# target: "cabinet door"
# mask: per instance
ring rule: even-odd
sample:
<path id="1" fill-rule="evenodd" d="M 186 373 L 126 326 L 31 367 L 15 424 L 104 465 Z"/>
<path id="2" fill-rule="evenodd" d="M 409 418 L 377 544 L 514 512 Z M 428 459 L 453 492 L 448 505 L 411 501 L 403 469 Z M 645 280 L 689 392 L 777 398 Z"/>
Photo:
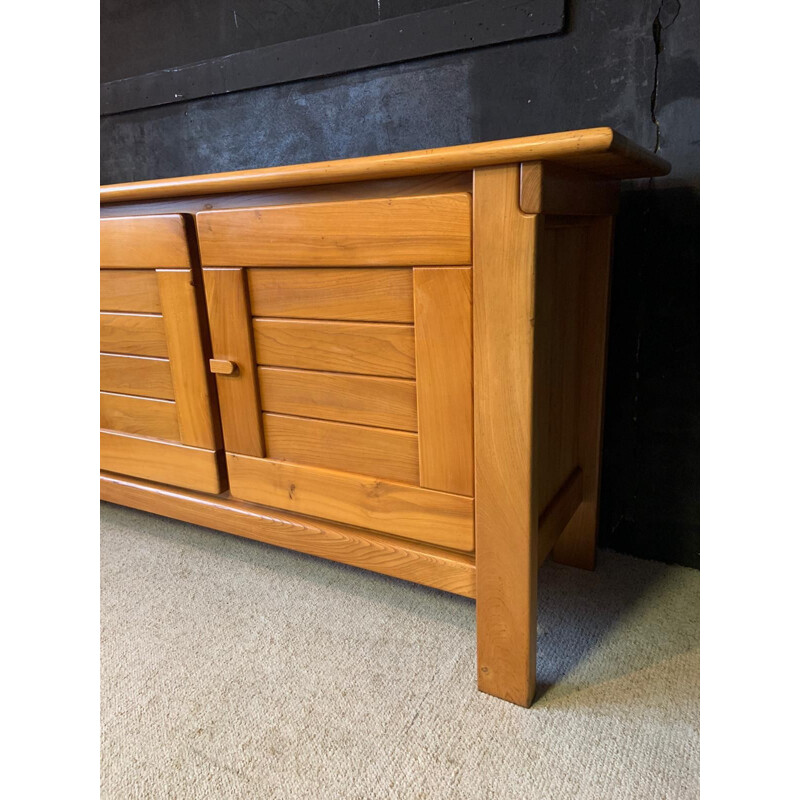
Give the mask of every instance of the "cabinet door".
<path id="1" fill-rule="evenodd" d="M 179 214 L 102 219 L 101 224 L 100 317 L 101 469 L 208 492 L 221 491 L 217 453 L 218 445 L 196 294 L 184 220 Z"/>
<path id="2" fill-rule="evenodd" d="M 370 227 L 376 208 L 375 200 L 290 207 L 255 209 L 201 212 L 197 218 L 212 343 L 231 493 L 246 500 L 463 551 L 473 550 L 472 351 L 469 194 L 428 198 L 406 198 L 403 209 L 389 207 L 380 227 Z M 413 225 L 425 220 L 417 240 Z"/>

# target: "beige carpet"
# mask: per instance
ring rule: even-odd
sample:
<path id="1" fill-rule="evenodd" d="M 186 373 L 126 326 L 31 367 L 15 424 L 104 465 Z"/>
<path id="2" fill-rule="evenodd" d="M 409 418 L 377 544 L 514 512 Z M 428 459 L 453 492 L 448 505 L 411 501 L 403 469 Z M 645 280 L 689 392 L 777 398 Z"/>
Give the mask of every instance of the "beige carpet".
<path id="1" fill-rule="evenodd" d="M 341 800 L 542 798 L 657 799 L 698 797 L 699 572 L 602 552 L 595 574 L 546 563 L 540 578 L 539 676 L 541 696 L 532 709 L 520 709 L 475 690 L 474 603 L 456 596 L 140 512 L 104 504 L 101 512 L 102 612 L 102 797 L 107 798 L 216 798 Z"/>

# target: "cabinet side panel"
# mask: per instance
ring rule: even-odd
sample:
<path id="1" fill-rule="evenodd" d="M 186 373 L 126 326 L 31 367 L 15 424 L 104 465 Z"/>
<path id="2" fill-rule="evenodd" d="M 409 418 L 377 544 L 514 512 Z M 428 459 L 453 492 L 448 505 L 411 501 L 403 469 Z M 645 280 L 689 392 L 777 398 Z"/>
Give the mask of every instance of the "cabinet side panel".
<path id="1" fill-rule="evenodd" d="M 609 277 L 613 228 L 613 217 L 605 216 L 591 219 L 584 229 L 581 252 L 577 265 L 579 272 L 579 293 L 576 313 L 577 347 L 577 396 L 575 430 L 577 460 L 583 474 L 583 495 L 581 504 L 556 543 L 553 552 L 553 558 L 558 562 L 588 569 L 594 569 L 598 518 L 598 507 L 607 339 Z"/>

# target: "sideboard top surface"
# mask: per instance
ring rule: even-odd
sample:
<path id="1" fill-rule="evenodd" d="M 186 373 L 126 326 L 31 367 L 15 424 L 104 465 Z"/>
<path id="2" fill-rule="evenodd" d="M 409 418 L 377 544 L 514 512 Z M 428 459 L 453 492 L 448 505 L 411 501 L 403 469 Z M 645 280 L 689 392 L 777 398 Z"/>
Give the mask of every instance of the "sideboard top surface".
<path id="1" fill-rule="evenodd" d="M 191 176 L 100 186 L 100 203 L 108 203 L 207 194 L 251 191 L 294 186 L 305 186 L 458 171 L 499 164 L 530 161 L 550 161 L 609 178 L 635 178 L 665 175 L 671 170 L 669 163 L 608 127 L 588 129 L 447 147 L 357 158 L 203 175 Z"/>

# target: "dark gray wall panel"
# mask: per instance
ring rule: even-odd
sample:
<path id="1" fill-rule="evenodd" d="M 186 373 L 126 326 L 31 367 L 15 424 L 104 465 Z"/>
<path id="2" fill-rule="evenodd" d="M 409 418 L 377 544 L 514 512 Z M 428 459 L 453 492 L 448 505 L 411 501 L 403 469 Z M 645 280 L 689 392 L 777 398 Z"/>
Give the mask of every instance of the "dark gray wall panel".
<path id="1" fill-rule="evenodd" d="M 672 161 L 673 173 L 665 178 L 624 183 L 613 264 L 601 518 L 601 544 L 641 556 L 690 565 L 699 564 L 699 292 L 699 0 L 595 0 L 570 2 L 566 33 L 366 70 L 106 117 L 101 120 L 102 178 L 106 183 L 384 153 L 608 124 Z"/>
<path id="2" fill-rule="evenodd" d="M 204 0 L 190 5 L 175 0 L 158 3 L 147 0 L 119 5 L 118 0 L 105 0 L 101 7 L 112 22 L 101 25 L 104 52 L 116 54 L 104 62 L 105 74 L 122 76 L 101 84 L 101 115 L 117 113 L 393 63 L 509 41 L 559 33 L 564 26 L 565 0 L 454 0 L 426 3 L 409 0 L 341 0 L 333 3 L 321 0 L 251 0 L 246 6 L 248 17 L 259 25 L 256 35 L 240 41 L 238 20 L 243 4 L 234 0 Z M 235 36 L 227 35 L 232 17 L 236 25 Z M 249 33 L 257 30 L 251 23 Z"/>

